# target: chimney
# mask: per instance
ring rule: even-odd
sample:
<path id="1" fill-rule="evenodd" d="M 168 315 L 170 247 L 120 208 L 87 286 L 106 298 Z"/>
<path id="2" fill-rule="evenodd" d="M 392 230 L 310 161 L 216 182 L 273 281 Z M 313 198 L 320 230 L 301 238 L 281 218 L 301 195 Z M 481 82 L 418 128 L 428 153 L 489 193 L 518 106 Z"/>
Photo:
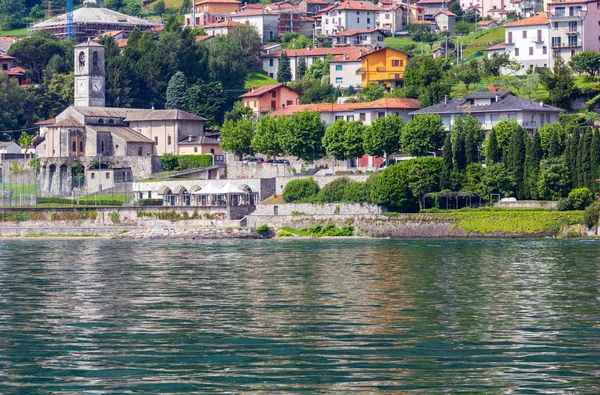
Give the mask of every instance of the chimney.
<path id="1" fill-rule="evenodd" d="M 544 107 L 544 102 L 542 101 L 540 101 L 540 107 Z"/>
<path id="2" fill-rule="evenodd" d="M 499 96 L 497 92 L 495 96 L 495 101 L 498 102 L 499 100 Z"/>
<path id="3" fill-rule="evenodd" d="M 344 62 L 346 59 L 346 55 L 344 52 L 343 57 Z"/>
<path id="4" fill-rule="evenodd" d="M 251 92 L 253 93 L 255 89 L 255 87 L 253 84 L 251 87 Z"/>
<path id="5" fill-rule="evenodd" d="M 359 8 L 362 8 L 363 6 L 362 2 L 359 2 Z"/>
<path id="6" fill-rule="evenodd" d="M 444 95 L 444 105 L 448 104 L 447 103 L 448 96 L 446 95 Z"/>
<path id="7" fill-rule="evenodd" d="M 188 141 L 191 142 L 192 142 L 193 138 L 193 136 L 191 135 L 188 136 Z"/>
<path id="8" fill-rule="evenodd" d="M 359 50 L 360 57 L 364 56 L 363 55 L 363 51 L 361 50 L 363 49 Z"/>

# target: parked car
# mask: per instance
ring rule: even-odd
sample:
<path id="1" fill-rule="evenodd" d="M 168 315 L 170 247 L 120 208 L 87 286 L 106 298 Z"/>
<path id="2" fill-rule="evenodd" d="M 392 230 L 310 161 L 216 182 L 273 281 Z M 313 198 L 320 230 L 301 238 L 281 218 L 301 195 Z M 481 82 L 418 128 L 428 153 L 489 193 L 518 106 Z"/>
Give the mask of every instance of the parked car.
<path id="1" fill-rule="evenodd" d="M 290 164 L 289 160 L 285 159 L 276 159 L 271 163 L 274 165 L 290 165 Z"/>
<path id="2" fill-rule="evenodd" d="M 264 159 L 263 158 L 253 157 L 248 157 L 243 160 L 243 163 L 256 163 L 260 164 L 264 163 Z"/>

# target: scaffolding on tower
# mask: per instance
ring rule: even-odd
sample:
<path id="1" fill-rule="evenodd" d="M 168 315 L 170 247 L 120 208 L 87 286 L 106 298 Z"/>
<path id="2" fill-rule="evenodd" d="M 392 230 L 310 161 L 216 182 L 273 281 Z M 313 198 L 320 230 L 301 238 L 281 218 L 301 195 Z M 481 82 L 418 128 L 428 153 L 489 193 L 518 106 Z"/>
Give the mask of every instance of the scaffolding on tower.
<path id="1" fill-rule="evenodd" d="M 73 0 L 67 0 L 66 7 L 66 17 L 67 21 L 66 26 L 66 38 L 70 40 L 74 38 L 73 25 Z"/>

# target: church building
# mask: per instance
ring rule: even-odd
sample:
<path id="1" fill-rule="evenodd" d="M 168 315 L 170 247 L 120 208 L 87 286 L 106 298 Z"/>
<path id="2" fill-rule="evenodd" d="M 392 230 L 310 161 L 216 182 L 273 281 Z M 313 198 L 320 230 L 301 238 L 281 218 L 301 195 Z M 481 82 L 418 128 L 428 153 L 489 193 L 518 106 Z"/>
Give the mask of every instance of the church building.
<path id="1" fill-rule="evenodd" d="M 177 154 L 195 152 L 223 155 L 218 141 L 204 137 L 204 118 L 181 110 L 163 110 L 116 108 L 105 108 L 105 50 L 101 44 L 89 40 L 74 47 L 75 62 L 74 105 L 68 108 L 56 117 L 55 122 L 44 122 L 44 140 L 36 146 L 36 154 L 41 158 L 65 158 L 106 156 L 115 157 L 138 156 L 159 156 L 166 153 Z"/>

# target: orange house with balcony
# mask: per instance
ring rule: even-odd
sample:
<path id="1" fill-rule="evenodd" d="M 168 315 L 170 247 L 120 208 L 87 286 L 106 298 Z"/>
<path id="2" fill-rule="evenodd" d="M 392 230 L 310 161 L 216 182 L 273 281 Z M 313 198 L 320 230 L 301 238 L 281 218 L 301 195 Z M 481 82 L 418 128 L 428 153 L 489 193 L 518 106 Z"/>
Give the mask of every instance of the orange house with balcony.
<path id="1" fill-rule="evenodd" d="M 402 86 L 404 73 L 408 62 L 409 54 L 401 51 L 386 47 L 366 54 L 361 57 L 361 68 L 359 71 L 362 75 L 362 87 L 365 87 L 372 83 L 382 84 L 391 89 L 397 86 Z"/>
<path id="2" fill-rule="evenodd" d="M 271 111 L 285 108 L 289 106 L 298 104 L 300 94 L 296 91 L 282 84 L 278 84 L 256 88 L 252 87 L 250 91 L 240 96 L 240 97 L 244 102 L 244 106 L 252 109 L 254 116 L 259 116 Z"/>
<path id="3" fill-rule="evenodd" d="M 195 3 L 196 12 L 199 13 L 205 12 L 205 13 L 228 14 L 234 12 L 238 10 L 240 6 L 240 1 L 236 0 L 202 0 L 202 1 Z"/>

